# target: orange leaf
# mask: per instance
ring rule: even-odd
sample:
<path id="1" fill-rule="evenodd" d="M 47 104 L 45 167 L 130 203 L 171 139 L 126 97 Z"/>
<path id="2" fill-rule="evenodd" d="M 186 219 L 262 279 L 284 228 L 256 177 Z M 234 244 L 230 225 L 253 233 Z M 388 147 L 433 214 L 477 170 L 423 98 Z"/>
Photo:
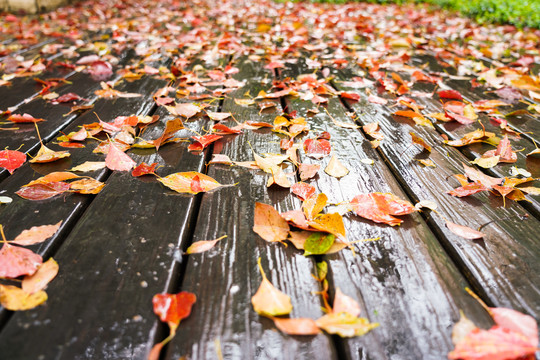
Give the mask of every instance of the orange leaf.
<path id="1" fill-rule="evenodd" d="M 107 156 L 105 160 L 106 166 L 111 170 L 124 171 L 128 171 L 132 169 L 136 164 L 129 156 L 122 151 L 111 141 L 109 141 L 109 150 Z"/>
<path id="2" fill-rule="evenodd" d="M 224 186 L 212 178 L 204 174 L 196 172 L 180 172 L 156 179 L 171 189 L 180 193 L 185 193 L 196 194 L 200 192 L 207 192 L 218 188 Z"/>
<path id="3" fill-rule="evenodd" d="M 255 311 L 260 315 L 271 317 L 281 315 L 287 315 L 292 311 L 293 307 L 289 296 L 283 293 L 273 286 L 269 280 L 266 277 L 261 265 L 261 258 L 258 259 L 258 264 L 263 280 L 255 295 L 251 298 L 251 302 Z"/>
<path id="4" fill-rule="evenodd" d="M 177 328 L 181 320 L 189 316 L 193 305 L 196 301 L 196 294 L 183 291 L 177 294 L 169 294 L 167 293 L 154 295 L 152 300 L 154 313 L 159 316 L 161 321 L 167 323 L 173 330 Z"/>
<path id="5" fill-rule="evenodd" d="M 358 215 L 360 216 L 378 223 L 385 223 L 392 226 L 399 225 L 403 222 L 401 220 L 390 215 L 405 215 L 417 211 L 412 204 L 398 198 L 394 195 L 389 193 L 369 193 L 355 196 L 351 201 L 352 210 Z"/>
<path id="6" fill-rule="evenodd" d="M 279 212 L 270 205 L 256 202 L 255 206 L 253 231 L 255 232 L 265 240 L 269 242 L 280 242 L 286 240 L 290 228 L 287 222 L 280 216 Z"/>
<path id="7" fill-rule="evenodd" d="M 22 282 L 22 290 L 30 294 L 32 294 L 44 289 L 47 285 L 58 273 L 59 267 L 56 261 L 52 258 L 43 263 L 33 275 L 29 276 L 25 276 Z"/>
<path id="8" fill-rule="evenodd" d="M 200 241 L 195 242 L 190 245 L 186 251 L 186 254 L 202 253 L 214 247 L 217 242 L 226 237 L 228 236 L 226 235 L 214 240 Z"/>
<path id="9" fill-rule="evenodd" d="M 44 241 L 54 235 L 60 227 L 63 221 L 61 221 L 54 225 L 35 226 L 29 229 L 23 231 L 11 242 L 13 243 L 24 246 L 36 244 Z"/>
<path id="10" fill-rule="evenodd" d="M 455 224 L 451 222 L 447 221 L 446 222 L 446 227 L 453 233 L 459 236 L 470 240 L 479 239 L 485 236 L 486 235 L 482 233 L 466 226 Z"/>
<path id="11" fill-rule="evenodd" d="M 277 328 L 284 333 L 291 335 L 316 335 L 320 333 L 320 330 L 317 325 L 315 321 L 309 318 L 275 318 L 274 316 L 273 320 Z"/>

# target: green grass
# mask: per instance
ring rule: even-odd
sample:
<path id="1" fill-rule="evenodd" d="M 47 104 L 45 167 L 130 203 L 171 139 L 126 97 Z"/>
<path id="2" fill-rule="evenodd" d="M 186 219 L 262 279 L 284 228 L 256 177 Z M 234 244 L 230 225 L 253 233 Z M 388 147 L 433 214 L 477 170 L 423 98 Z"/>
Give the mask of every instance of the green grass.
<path id="1" fill-rule="evenodd" d="M 400 4 L 410 2 L 434 4 L 447 9 L 456 10 L 462 14 L 475 19 L 480 23 L 491 22 L 489 23 L 513 24 L 521 28 L 526 27 L 530 27 L 540 29 L 540 0 L 363 0 L 369 2 L 374 2 L 383 4 L 394 3 Z M 344 3 L 349 0 L 308 0 L 312 2 L 335 3 Z"/>

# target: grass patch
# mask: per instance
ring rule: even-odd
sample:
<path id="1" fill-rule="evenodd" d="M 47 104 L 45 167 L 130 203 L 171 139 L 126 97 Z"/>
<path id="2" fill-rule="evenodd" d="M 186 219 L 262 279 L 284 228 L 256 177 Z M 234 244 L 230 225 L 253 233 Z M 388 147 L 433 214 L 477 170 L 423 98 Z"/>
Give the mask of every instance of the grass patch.
<path id="1" fill-rule="evenodd" d="M 384 4 L 395 3 L 400 4 L 413 2 L 418 3 L 427 3 L 436 5 L 447 9 L 456 10 L 464 15 L 475 19 L 481 23 L 498 23 L 502 24 L 506 23 L 515 25 L 520 28 L 529 27 L 540 29 L 540 0 L 364 0 L 362 1 Z M 312 2 L 329 3 L 344 3 L 352 1 L 350 0 L 307 0 Z"/>

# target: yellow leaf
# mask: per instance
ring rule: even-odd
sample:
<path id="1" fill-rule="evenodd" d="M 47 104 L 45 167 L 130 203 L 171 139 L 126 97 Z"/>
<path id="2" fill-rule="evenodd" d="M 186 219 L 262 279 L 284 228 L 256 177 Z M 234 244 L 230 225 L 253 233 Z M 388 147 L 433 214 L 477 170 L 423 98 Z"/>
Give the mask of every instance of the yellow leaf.
<path id="1" fill-rule="evenodd" d="M 196 194 L 200 192 L 207 192 L 218 188 L 224 186 L 212 178 L 204 174 L 191 171 L 193 172 L 182 172 L 171 174 L 165 177 L 156 179 L 171 189 L 180 193 L 185 193 Z"/>
<path id="2" fill-rule="evenodd" d="M 330 313 L 316 320 L 317 326 L 330 334 L 336 334 L 342 337 L 348 337 L 361 336 L 380 325 L 377 323 L 370 323 L 368 319 L 364 318 L 360 318 L 345 312 L 340 313 Z"/>
<path id="3" fill-rule="evenodd" d="M 43 163 L 52 162 L 62 158 L 70 157 L 70 153 L 67 151 L 54 151 L 50 149 L 43 145 L 41 145 L 41 148 L 33 159 L 29 160 L 29 162 L 34 163 Z"/>
<path id="4" fill-rule="evenodd" d="M 17 311 L 28 310 L 40 305 L 47 300 L 47 294 L 43 291 L 39 291 L 33 294 L 30 294 L 17 287 L 9 285 L 0 285 L 0 303 L 5 309 L 13 311 Z"/>

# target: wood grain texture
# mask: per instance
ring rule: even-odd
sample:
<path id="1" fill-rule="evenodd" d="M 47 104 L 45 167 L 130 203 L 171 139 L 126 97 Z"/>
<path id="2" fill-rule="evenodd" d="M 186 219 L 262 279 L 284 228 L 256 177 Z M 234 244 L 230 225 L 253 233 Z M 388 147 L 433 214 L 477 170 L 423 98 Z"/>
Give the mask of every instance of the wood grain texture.
<path id="1" fill-rule="evenodd" d="M 275 188 L 266 188 L 267 174 L 259 171 L 225 165 L 210 165 L 207 174 L 223 184 L 238 184 L 204 194 L 201 204 L 193 238 L 194 241 L 215 239 L 223 235 L 229 236 L 206 253 L 189 255 L 181 290 L 194 292 L 198 299 L 189 318 L 182 321 L 175 338 L 171 343 L 168 358 L 173 359 L 186 355 L 191 359 L 217 358 L 216 341 L 220 344 L 224 359 L 242 358 L 259 359 L 331 359 L 337 356 L 329 337 L 324 335 L 301 337 L 287 336 L 278 331 L 271 320 L 261 317 L 253 310 L 250 300 L 263 280 L 257 268 L 257 258 L 262 257 L 262 265 L 269 279 L 276 287 L 290 296 L 294 307 L 291 317 L 309 317 L 315 319 L 322 315 L 320 298 L 310 292 L 319 290 L 318 284 L 311 275 L 315 270 L 313 259 L 306 258 L 290 245 L 269 244 L 252 231 L 254 205 L 256 201 L 271 204 L 281 211 L 299 208 L 299 203 L 292 198 L 287 189 Z M 242 107 L 234 104 L 233 98 L 243 98 L 248 88 L 253 95 L 264 89 L 268 91 L 271 83 L 262 81 L 272 75 L 262 70 L 261 63 L 246 61 L 240 65 L 241 72 L 234 77 L 247 81 L 246 85 L 231 94 L 225 100 L 222 111 L 232 111 L 239 122 L 250 120 L 271 122 L 279 113 L 279 101 L 276 109 L 269 110 L 259 115 L 258 106 Z M 233 161 L 252 161 L 253 157 L 248 141 L 257 153 L 280 152 L 277 138 L 269 130 L 245 131 L 242 135 L 227 136 L 214 144 L 214 153 L 227 154 Z"/>
<path id="2" fill-rule="evenodd" d="M 14 236 L 30 224 L 19 220 L 29 214 L 34 214 L 31 225 L 54 223 L 64 218 L 63 229 L 52 238 L 33 249 L 47 258 L 53 255 L 60 265 L 60 273 L 48 289 L 50 299 L 45 306 L 28 312 L 14 314 L 3 330 L 0 342 L 0 352 L 10 358 L 38 358 L 41 354 L 46 358 L 71 359 L 79 357 L 120 358 L 144 357 L 153 341 L 149 336 L 150 329 L 157 326 L 153 318 L 148 324 L 137 309 L 128 305 L 139 294 L 150 296 L 143 291 L 167 276 L 169 272 L 151 270 L 127 271 L 130 264 L 142 264 L 141 259 L 147 259 L 144 252 L 152 250 L 174 255 L 169 243 L 161 244 L 161 250 L 152 242 L 145 239 L 142 227 L 148 227 L 147 232 L 156 234 L 155 229 L 147 226 L 150 220 L 162 229 L 168 228 L 162 221 L 172 221 L 170 209 L 171 201 L 152 205 L 142 201 L 164 191 L 157 183 L 149 184 L 137 180 L 134 185 L 126 187 L 124 179 L 132 179 L 128 173 L 109 178 L 103 192 L 96 196 L 96 205 L 88 209 L 84 218 L 78 219 L 94 197 L 73 194 L 36 202 L 21 199 L 14 195 L 14 202 L 0 213 L 0 221 L 9 232 L 7 236 Z M 154 102 L 150 94 L 166 83 L 162 80 L 145 78 L 129 84 L 118 89 L 126 91 L 144 88 L 148 93 L 139 98 L 97 101 L 95 109 L 102 119 L 111 120 L 120 115 L 147 114 L 154 108 Z M 92 154 L 93 146 L 89 143 L 86 148 L 73 150 L 71 159 L 47 165 L 24 165 L 21 170 L 2 183 L 2 188 L 10 194 L 32 178 L 51 171 L 64 170 L 86 161 L 103 161 L 103 155 Z M 95 115 L 86 113 L 66 128 L 72 132 L 83 123 L 95 121 Z M 105 180 L 111 171 L 100 170 L 90 174 L 98 179 Z M 161 269 L 165 266 L 157 256 L 147 260 Z M 37 339 L 32 347 L 23 346 L 29 335 Z M 110 306 L 110 299 L 122 299 L 122 305 Z M 147 331 L 140 331 L 141 322 L 147 325 Z M 161 217 L 153 218 L 154 211 L 159 211 Z M 167 161 L 180 162 L 174 156 Z M 146 160 L 159 159 L 156 154 Z M 126 291 L 116 292 L 125 285 Z"/>
<path id="3" fill-rule="evenodd" d="M 344 250 L 337 254 L 324 256 L 330 267 L 329 280 L 333 291 L 337 288 L 360 302 L 363 316 L 381 324 L 365 336 L 341 340 L 345 357 L 353 359 L 442 359 L 453 347 L 450 330 L 459 317 L 459 308 L 478 323 L 489 324 L 489 319 L 479 306 L 463 289 L 469 285 L 440 245 L 438 240 L 419 214 L 401 216 L 404 222 L 399 228 L 376 224 L 350 213 L 344 218 L 348 241 L 380 237 L 379 241 L 355 245 L 356 256 L 350 251 Z M 407 196 L 381 156 L 371 146 L 360 131 L 340 128 L 334 125 L 326 112 L 322 110 L 310 120 L 312 132 L 328 131 L 331 135 L 332 151 L 351 172 L 339 180 L 321 172 L 311 183 L 328 196 L 331 203 L 348 202 L 357 194 L 373 192 L 390 192 L 405 200 Z M 335 120 L 351 122 L 339 100 L 329 98 L 328 111 Z M 313 107 L 313 103 L 295 99 L 289 99 L 290 112 L 296 110 L 300 116 Z M 306 70 L 291 65 L 283 72 L 283 76 L 297 76 Z M 375 161 L 374 165 L 364 165 L 360 159 L 371 159 Z M 326 167 L 329 157 L 322 159 L 322 170 Z"/>
<path id="4" fill-rule="evenodd" d="M 429 225 L 433 228 L 442 244 L 478 292 L 482 294 L 491 304 L 511 308 L 528 313 L 538 318 L 540 314 L 540 278 L 536 278 L 539 268 L 535 259 L 540 247 L 533 234 L 540 224 L 534 217 L 530 216 L 515 202 L 510 202 L 504 207 L 501 198 L 486 192 L 463 198 L 453 197 L 445 193 L 460 185 L 451 175 L 463 173 L 463 164 L 468 164 L 467 158 L 455 148 L 444 146 L 438 132 L 427 127 L 417 126 L 405 119 L 399 120 L 391 115 L 395 110 L 382 105 L 368 103 L 365 95 L 360 102 L 350 104 L 358 116 L 358 123 L 363 125 L 369 122 L 378 121 L 385 137 L 379 148 L 379 152 L 408 194 L 414 201 L 425 200 L 434 200 L 438 205 L 438 214 L 427 211 L 424 216 Z M 483 225 L 482 230 L 486 235 L 482 240 L 474 241 L 467 240 L 455 235 L 446 228 L 444 219 L 476 229 Z M 410 135 L 411 130 L 432 146 L 432 153 L 423 152 L 418 145 L 413 145 Z M 425 167 L 419 163 L 417 159 L 430 159 L 436 164 L 437 168 Z M 350 90 L 342 86 L 336 81 L 338 88 L 344 90 Z M 530 273 L 530 277 L 524 278 L 523 273 Z M 345 76 L 341 71 L 337 76 Z"/>

